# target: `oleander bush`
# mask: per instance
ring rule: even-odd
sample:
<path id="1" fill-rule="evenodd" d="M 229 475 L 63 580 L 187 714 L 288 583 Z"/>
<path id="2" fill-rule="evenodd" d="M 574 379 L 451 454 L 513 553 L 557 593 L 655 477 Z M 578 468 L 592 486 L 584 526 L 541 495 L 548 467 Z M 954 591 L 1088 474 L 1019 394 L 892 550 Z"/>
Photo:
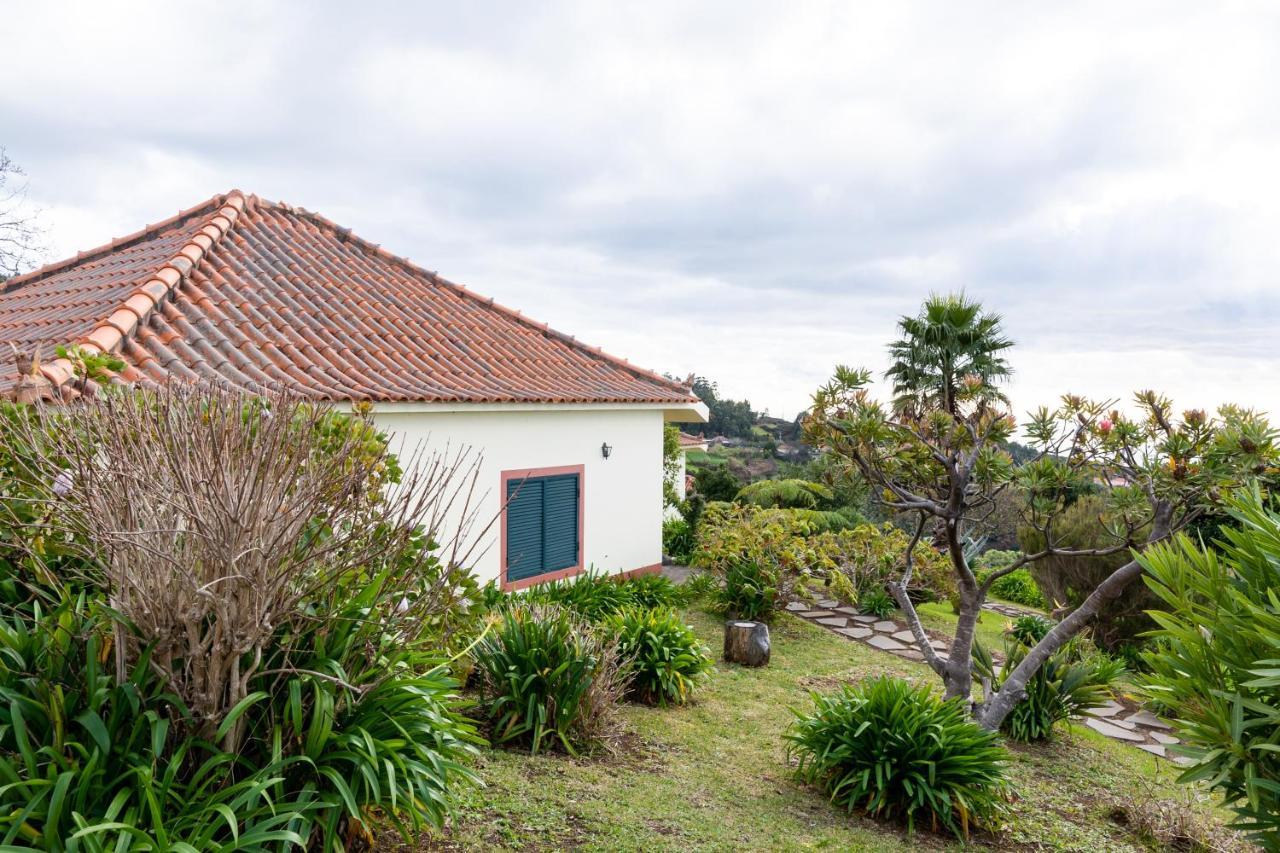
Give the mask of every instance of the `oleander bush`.
<path id="1" fill-rule="evenodd" d="M 1112 696 L 1112 684 L 1125 674 L 1125 664 L 1120 660 L 1093 649 L 1085 636 L 1077 636 L 1048 658 L 1028 683 L 1025 697 L 1015 706 L 1002 725 L 1002 731 L 1021 743 L 1051 739 L 1057 725 L 1091 708 L 1105 704 Z M 1029 615 L 1014 620 L 1004 631 L 1004 663 L 997 668 L 989 651 L 976 642 L 974 649 L 974 669 L 979 678 L 989 679 L 993 689 L 998 690 L 1008 676 L 1052 627 L 1053 623 L 1044 617 Z"/>
<path id="2" fill-rule="evenodd" d="M 709 675 L 713 662 L 710 651 L 698 638 L 692 627 L 682 622 L 675 610 L 663 608 L 630 607 L 608 618 L 602 626 L 607 635 L 617 638 L 619 652 L 631 677 L 629 696 L 647 704 L 683 704 L 690 700 L 694 691 Z"/>
<path id="3" fill-rule="evenodd" d="M 565 607 L 552 604 L 521 604 L 505 610 L 495 628 L 481 637 L 474 650 L 475 669 L 493 743 L 519 745 L 534 753 L 559 747 L 571 755 L 599 746 L 606 746 L 614 731 L 615 706 L 629 688 L 630 676 L 618 652 L 618 640 L 604 637 L 589 622 Z"/>
<path id="4" fill-rule="evenodd" d="M 973 827 L 995 827 L 1003 811 L 1006 785 L 1005 769 L 1008 758 L 997 733 L 986 731 L 971 720 L 963 701 L 943 699 L 925 687 L 915 687 L 901 679 L 881 676 L 827 695 L 812 694 L 814 706 L 810 712 L 795 711 L 797 719 L 785 736 L 789 756 L 797 761 L 797 778 L 822 790 L 839 808 L 906 824 L 910 831 L 921 825 L 968 838 Z"/>

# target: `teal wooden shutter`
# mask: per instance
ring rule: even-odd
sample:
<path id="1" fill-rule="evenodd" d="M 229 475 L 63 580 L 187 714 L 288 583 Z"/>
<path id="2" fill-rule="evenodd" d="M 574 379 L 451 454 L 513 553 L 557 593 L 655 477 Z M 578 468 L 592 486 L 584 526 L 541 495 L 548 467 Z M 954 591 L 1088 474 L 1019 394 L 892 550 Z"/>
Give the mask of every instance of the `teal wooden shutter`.
<path id="1" fill-rule="evenodd" d="M 508 581 L 525 579 L 542 573 L 543 529 L 543 480 L 530 478 L 523 480 L 510 480 L 507 485 L 507 527 L 506 560 Z"/>
<path id="2" fill-rule="evenodd" d="M 507 481 L 506 555 L 507 581 L 519 581 L 573 567 L 579 564 L 581 543 L 579 539 L 580 479 L 578 473 Z"/>
<path id="3" fill-rule="evenodd" d="M 545 478 L 543 492 L 543 572 L 552 572 L 575 566 L 578 562 L 579 503 L 578 499 L 579 477 L 575 474 Z"/>

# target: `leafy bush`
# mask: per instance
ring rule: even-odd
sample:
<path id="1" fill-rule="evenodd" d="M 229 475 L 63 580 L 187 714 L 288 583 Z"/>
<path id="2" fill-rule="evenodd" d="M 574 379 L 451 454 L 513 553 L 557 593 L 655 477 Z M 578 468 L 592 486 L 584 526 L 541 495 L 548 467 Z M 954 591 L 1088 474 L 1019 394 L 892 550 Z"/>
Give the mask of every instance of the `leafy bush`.
<path id="1" fill-rule="evenodd" d="M 797 719 L 786 735 L 789 755 L 798 759 L 798 778 L 823 790 L 837 807 L 904 822 L 912 830 L 922 819 L 935 829 L 940 825 L 957 836 L 968 837 L 971 826 L 994 824 L 1002 810 L 1007 755 L 1000 745 L 998 734 L 984 730 L 971 720 L 962 701 L 945 701 L 925 687 L 915 687 L 900 679 L 879 677 L 826 696 L 812 694 L 816 709 L 810 714 L 796 713 Z"/>
<path id="2" fill-rule="evenodd" d="M 706 678 L 713 664 L 709 649 L 699 641 L 693 629 L 682 622 L 672 609 L 631 607 L 607 619 L 603 626 L 609 635 L 617 638 L 619 655 L 626 661 L 626 667 L 631 676 L 630 695 L 648 704 L 683 704 L 689 699 L 694 688 Z"/>
<path id="3" fill-rule="evenodd" d="M 1086 557 L 1057 554 L 1032 562 L 1030 570 L 1048 608 L 1076 609 L 1112 572 L 1131 559 L 1129 552 L 1124 550 L 1115 554 L 1098 557 Z M 1109 650 L 1134 641 L 1155 626 L 1146 612 L 1158 607 L 1158 599 L 1142 586 L 1133 583 L 1122 595 L 1105 601 L 1092 623 L 1094 641 Z M 1079 499 L 1054 520 L 1053 528 L 1057 548 L 1079 550 L 1113 546 L 1118 541 L 1107 532 L 1108 505 L 1104 496 L 1088 495 Z M 1043 534 L 1033 528 L 1025 526 L 1019 530 L 1019 542 L 1024 552 L 1035 553 L 1045 546 Z M 1148 531 L 1144 529 L 1137 534 L 1144 539 Z"/>
<path id="4" fill-rule="evenodd" d="M 0 567 L 0 823 L 0 837 L 53 847 L 78 834 L 81 847 L 260 848 L 276 843 L 326 849 L 368 834 L 367 815 L 376 808 L 403 830 L 442 823 L 456 786 L 476 778 L 464 766 L 480 741 L 440 663 L 469 616 L 455 605 L 476 591 L 467 573 L 438 559 L 435 533 L 409 524 L 435 501 L 450 502 L 453 464 L 425 457 L 406 483 L 384 437 L 367 422 L 281 396 L 267 400 L 183 387 L 159 392 L 112 392 L 87 407 L 33 410 L 3 421 L 5 447 L 24 449 L 0 470 L 5 522 L 21 521 L 14 508 L 33 497 L 57 532 Z M 212 457 L 220 459 L 219 478 L 205 476 Z M 416 497 L 383 488 L 400 480 Z"/>
<path id="5" fill-rule="evenodd" d="M 628 607 L 675 607 L 685 604 L 685 593 L 668 578 L 660 574 L 643 575 L 626 578 L 595 571 L 590 571 L 580 576 L 536 585 L 517 595 L 504 596 L 498 591 L 493 599 L 499 608 L 538 604 L 562 606 L 592 623 L 597 623 Z"/>
<path id="6" fill-rule="evenodd" d="M 742 482 L 728 470 L 726 465 L 711 465 L 694 472 L 694 484 L 696 492 L 709 502 L 732 501 L 742 486 Z"/>
<path id="7" fill-rule="evenodd" d="M 996 580 L 990 588 L 990 594 L 1006 601 L 1042 610 L 1046 607 L 1046 603 L 1035 580 L 1028 568 L 1022 567 Z"/>
<path id="8" fill-rule="evenodd" d="M 887 580 L 897 577 L 905 564 L 908 535 L 891 525 L 860 525 L 849 530 L 825 531 L 811 516 L 819 511 L 771 509 L 711 503 L 703 517 L 693 564 L 707 569 L 726 582 L 731 570 L 741 578 L 747 565 L 746 576 L 752 580 L 753 597 L 787 600 L 797 583 L 808 578 L 822 579 L 832 596 L 853 604 L 872 589 L 883 589 Z M 946 557 L 926 545 L 918 544 L 914 552 L 913 596 L 930 597 L 948 594 L 954 585 Z M 767 596 L 760 584 L 772 584 Z"/>
<path id="9" fill-rule="evenodd" d="M 860 609 L 865 613 L 876 616 L 881 619 L 885 619 L 892 615 L 897 610 L 897 603 L 889 593 L 882 589 L 875 589 L 863 596 L 859 602 Z"/>
<path id="10" fill-rule="evenodd" d="M 662 528 L 663 553 L 679 564 L 687 564 L 691 558 L 696 542 L 695 534 L 692 528 L 684 518 L 677 517 L 665 519 Z"/>
<path id="11" fill-rule="evenodd" d="M 771 479 L 754 482 L 743 487 L 736 495 L 735 502 L 764 508 L 807 509 L 815 510 L 829 508 L 833 499 L 833 492 L 823 484 L 799 479 Z"/>
<path id="12" fill-rule="evenodd" d="M 775 567 L 747 558 L 731 560 L 725 572 L 723 584 L 717 591 L 717 603 L 720 610 L 733 618 L 766 622 L 771 621 L 779 605 L 780 581 L 779 570 Z"/>
<path id="13" fill-rule="evenodd" d="M 1180 778 L 1183 782 L 1208 781 L 1240 816 L 1237 825 L 1270 850 L 1280 849 L 1280 602 L 1276 590 L 1280 583 L 1280 514 L 1266 508 L 1257 492 L 1232 499 L 1227 508 L 1239 527 L 1223 527 L 1219 551 L 1199 546 L 1185 536 L 1146 551 L 1141 558 L 1151 590 L 1169 610 L 1152 614 L 1158 625 L 1154 643 L 1144 658 L 1152 671 L 1144 680 L 1145 691 L 1178 719 L 1178 733 L 1194 762 Z"/>
<path id="14" fill-rule="evenodd" d="M 515 743 L 527 745 L 532 753 L 558 745 L 571 754 L 603 742 L 611 732 L 613 708 L 628 686 L 628 677 L 620 663 L 615 640 L 606 641 L 585 622 L 566 609 L 553 605 L 525 604 L 507 609 L 495 629 L 481 638 L 474 651 L 477 675 L 492 730 L 491 739 L 496 744 Z"/>
<path id="15" fill-rule="evenodd" d="M 1005 719 L 1001 729 L 1014 739 L 1024 743 L 1051 739 L 1056 725 L 1093 707 L 1105 704 L 1111 697 L 1111 686 L 1126 670 L 1123 662 L 1092 650 L 1084 638 L 1076 637 L 1048 658 L 1028 683 L 1026 695 Z M 1005 663 L 997 670 L 989 652 L 979 644 L 974 645 L 974 668 L 979 676 L 990 680 L 994 690 L 998 690 L 1008 676 L 1052 627 L 1053 623 L 1043 617 L 1032 615 L 1015 619 L 1004 633 Z"/>

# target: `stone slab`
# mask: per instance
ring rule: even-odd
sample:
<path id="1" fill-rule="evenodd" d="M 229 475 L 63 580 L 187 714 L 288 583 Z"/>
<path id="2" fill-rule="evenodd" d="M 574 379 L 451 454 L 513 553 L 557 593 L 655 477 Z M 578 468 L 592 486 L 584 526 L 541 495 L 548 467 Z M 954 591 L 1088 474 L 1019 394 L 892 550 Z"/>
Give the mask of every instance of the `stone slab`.
<path id="1" fill-rule="evenodd" d="M 877 634 L 867 639 L 867 643 L 877 648 L 888 651 L 902 651 L 907 648 L 897 641 L 881 634 Z"/>
<path id="2" fill-rule="evenodd" d="M 877 617 L 870 615 L 863 614 L 861 615 L 856 615 L 852 618 L 857 622 L 870 625 L 878 621 Z"/>
<path id="3" fill-rule="evenodd" d="M 877 631 L 889 633 L 895 632 L 899 627 L 896 623 L 887 620 L 883 620 L 872 623 L 872 627 Z"/>
<path id="4" fill-rule="evenodd" d="M 1144 744 L 1138 744 L 1138 748 L 1161 757 L 1166 757 L 1166 751 L 1164 746 L 1159 744 Z"/>
<path id="5" fill-rule="evenodd" d="M 832 599 L 827 599 L 823 600 L 819 600 L 817 603 L 819 607 L 831 609 L 840 606 L 840 602 Z"/>
<path id="6" fill-rule="evenodd" d="M 848 621 L 847 617 L 843 616 L 833 616 L 815 619 L 820 624 L 832 627 L 844 627 L 847 625 Z"/>
<path id="7" fill-rule="evenodd" d="M 923 661 L 923 655 L 919 651 L 912 649 L 904 649 L 906 650 L 892 652 L 898 656 L 915 661 Z"/>
<path id="8" fill-rule="evenodd" d="M 930 646 L 936 650 L 945 650 L 949 648 L 948 644 L 942 640 L 932 639 L 929 642 Z"/>
<path id="9" fill-rule="evenodd" d="M 841 628 L 837 629 L 837 633 L 847 636 L 853 639 L 862 640 L 875 634 L 870 628 L 856 626 L 849 628 Z"/>
<path id="10" fill-rule="evenodd" d="M 1171 726 L 1167 723 L 1149 712 L 1145 710 L 1140 710 L 1126 718 L 1130 722 L 1148 728 L 1159 729 L 1165 731 L 1171 730 Z"/>
<path id="11" fill-rule="evenodd" d="M 829 617 L 834 615 L 833 611 L 827 610 L 814 610 L 802 612 L 799 615 L 806 618 L 813 619 L 824 617 Z"/>
<path id="12" fill-rule="evenodd" d="M 1156 731 L 1149 733 L 1152 738 L 1161 744 L 1172 745 L 1180 742 L 1178 738 L 1174 736 Z"/>
<path id="13" fill-rule="evenodd" d="M 915 639 L 913 634 L 909 629 L 905 629 L 892 634 L 893 638 L 905 643 L 914 643 Z"/>
<path id="14" fill-rule="evenodd" d="M 858 611 L 855 608 L 847 606 L 836 607 L 836 612 L 839 613 L 854 616 L 858 615 Z"/>
<path id="15" fill-rule="evenodd" d="M 1136 743 L 1142 743 L 1146 739 L 1141 735 L 1101 720 L 1089 718 L 1084 720 L 1085 725 L 1109 738 Z"/>
<path id="16" fill-rule="evenodd" d="M 1121 713 L 1125 710 L 1123 706 L 1116 702 L 1110 700 L 1103 705 L 1087 709 L 1083 712 L 1090 716 L 1098 718 L 1109 718 Z"/>
<path id="17" fill-rule="evenodd" d="M 785 609 L 792 612 L 809 610 L 812 606 L 806 602 L 796 601 L 792 601 L 786 604 Z"/>

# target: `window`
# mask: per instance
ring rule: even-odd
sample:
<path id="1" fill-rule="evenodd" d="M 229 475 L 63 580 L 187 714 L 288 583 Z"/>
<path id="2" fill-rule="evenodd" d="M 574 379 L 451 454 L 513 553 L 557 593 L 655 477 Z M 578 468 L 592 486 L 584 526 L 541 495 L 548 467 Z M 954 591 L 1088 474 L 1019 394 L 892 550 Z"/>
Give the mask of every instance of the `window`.
<path id="1" fill-rule="evenodd" d="M 582 569 L 582 465 L 563 468 L 505 472 L 503 476 L 503 495 L 506 503 L 502 524 L 502 584 L 504 589 L 517 588 L 577 573 Z"/>

